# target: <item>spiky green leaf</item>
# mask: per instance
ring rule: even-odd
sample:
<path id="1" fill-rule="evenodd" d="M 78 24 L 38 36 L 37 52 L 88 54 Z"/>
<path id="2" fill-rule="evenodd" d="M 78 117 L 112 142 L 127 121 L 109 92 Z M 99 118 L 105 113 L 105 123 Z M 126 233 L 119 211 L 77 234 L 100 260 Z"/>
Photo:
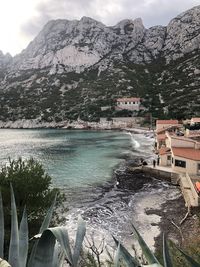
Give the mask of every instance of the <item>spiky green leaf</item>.
<path id="1" fill-rule="evenodd" d="M 137 267 L 139 266 L 139 262 L 130 254 L 124 246 L 120 244 L 120 252 L 125 261 L 129 267 Z M 113 236 L 113 238 L 117 246 L 119 245 L 119 241 Z"/>
<path id="2" fill-rule="evenodd" d="M 47 228 L 49 229 L 45 231 L 50 231 L 54 236 L 61 246 L 61 247 L 65 253 L 66 256 L 70 264 L 73 266 L 73 260 L 72 253 L 71 249 L 70 244 L 68 233 L 66 227 L 55 227 L 53 228 Z"/>
<path id="3" fill-rule="evenodd" d="M 80 217 L 79 216 L 78 222 L 78 226 L 76 235 L 76 239 L 75 244 L 73 256 L 73 266 L 76 267 L 78 263 L 78 259 L 79 259 L 82 247 L 83 241 L 85 236 L 86 230 L 86 222 Z"/>
<path id="4" fill-rule="evenodd" d="M 57 242 L 56 242 L 54 250 L 53 261 L 53 267 L 62 267 L 63 265 L 65 254 L 64 252 L 60 247 Z"/>
<path id="5" fill-rule="evenodd" d="M 51 219 L 52 219 L 53 211 L 56 203 L 56 199 L 57 195 L 56 195 L 51 206 L 48 210 L 46 215 L 40 228 L 39 233 L 41 233 L 49 227 Z"/>
<path id="6" fill-rule="evenodd" d="M 196 261 L 190 256 L 182 250 L 175 245 L 175 246 L 178 250 L 184 257 L 188 262 L 189 263 L 191 267 L 200 267 L 200 264 Z"/>
<path id="7" fill-rule="evenodd" d="M 28 245 L 29 241 L 28 234 L 28 228 L 27 215 L 26 208 L 24 208 L 22 219 L 20 224 L 19 233 L 19 249 L 20 247 L 19 253 L 20 267 L 26 267 L 26 264 L 28 252 Z"/>
<path id="8" fill-rule="evenodd" d="M 156 263 L 160 265 L 159 261 L 157 259 L 151 251 L 139 233 L 133 224 L 132 225 L 132 226 L 134 230 L 135 235 L 139 243 L 143 253 L 149 265 L 150 264 L 154 264 Z"/>
<path id="9" fill-rule="evenodd" d="M 4 215 L 3 208 L 2 195 L 0 190 L 0 257 L 3 258 L 4 252 Z"/>
<path id="10" fill-rule="evenodd" d="M 37 245 L 34 256 L 31 263 L 31 267 L 53 267 L 53 264 L 54 248 L 56 240 L 54 236 L 51 232 L 46 230 L 47 231 L 44 231 Z"/>
<path id="11" fill-rule="evenodd" d="M 40 238 L 36 248 L 34 258 L 33 258 L 30 266 L 33 267 L 53 267 L 54 258 L 54 248 L 56 240 L 58 241 L 66 256 L 71 266 L 73 266 L 73 261 L 72 256 L 69 239 L 67 231 L 65 227 L 55 227 L 53 228 L 49 228 L 43 232 L 41 237 Z"/>
<path id="12" fill-rule="evenodd" d="M 40 234 L 49 227 L 50 222 L 52 218 L 54 207 L 55 207 L 56 199 L 57 196 L 56 195 L 52 204 L 48 210 L 46 215 L 40 228 L 39 232 Z M 31 253 L 28 263 L 28 267 L 31 267 L 32 265 L 33 257 L 34 259 L 36 250 L 39 240 L 36 240 L 31 252 Z"/>
<path id="13" fill-rule="evenodd" d="M 8 260 L 12 267 L 20 267 L 19 256 L 19 238 L 18 223 L 16 206 L 14 194 L 12 185 L 10 185 L 11 193 L 11 233 L 9 249 L 9 260 Z"/>
<path id="14" fill-rule="evenodd" d="M 120 261 L 119 263 L 120 257 L 120 244 L 119 242 L 117 249 L 115 253 L 114 262 L 114 267 L 119 267 L 120 265 Z"/>
<path id="15" fill-rule="evenodd" d="M 164 234 L 163 235 L 163 255 L 164 267 L 173 267 L 172 262 L 170 255 L 168 246 L 167 241 Z"/>

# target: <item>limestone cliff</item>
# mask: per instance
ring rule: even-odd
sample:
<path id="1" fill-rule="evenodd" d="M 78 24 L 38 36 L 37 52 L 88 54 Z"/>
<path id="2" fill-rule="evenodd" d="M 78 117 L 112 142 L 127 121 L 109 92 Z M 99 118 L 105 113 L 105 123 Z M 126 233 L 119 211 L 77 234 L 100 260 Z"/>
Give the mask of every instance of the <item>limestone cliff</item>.
<path id="1" fill-rule="evenodd" d="M 105 114 L 101 112 L 100 107 L 106 105 L 114 105 L 114 98 L 121 96 L 139 96 L 143 98 L 147 109 L 155 116 L 182 117 L 200 115 L 200 91 L 200 56 L 199 52 L 200 44 L 200 5 L 183 13 L 171 20 L 167 26 L 156 26 L 146 29 L 140 17 L 134 20 L 127 19 L 120 22 L 116 26 L 108 27 L 92 18 L 84 17 L 80 20 L 55 20 L 48 22 L 35 39 L 18 55 L 13 58 L 9 55 L 3 55 L 0 51 L 0 120 L 36 119 L 49 121 L 80 117 L 91 120 L 104 116 L 114 115 L 116 114 Z"/>

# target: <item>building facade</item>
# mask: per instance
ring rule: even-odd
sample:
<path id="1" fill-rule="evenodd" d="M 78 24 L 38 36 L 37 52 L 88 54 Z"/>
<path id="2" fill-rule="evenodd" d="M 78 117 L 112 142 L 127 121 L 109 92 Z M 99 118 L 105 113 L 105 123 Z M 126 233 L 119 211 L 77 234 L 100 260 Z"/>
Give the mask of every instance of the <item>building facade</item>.
<path id="1" fill-rule="evenodd" d="M 141 102 L 141 98 L 136 98 L 133 97 L 129 98 L 119 98 L 117 99 L 117 103 L 116 110 L 124 110 L 124 109 L 126 110 L 137 111 L 137 112 L 142 109 Z"/>
<path id="2" fill-rule="evenodd" d="M 156 139 L 157 143 L 157 149 L 159 157 L 159 162 L 161 166 L 171 167 L 174 171 L 191 174 L 192 175 L 200 175 L 200 142 L 194 139 L 190 138 L 186 136 L 178 136 L 179 131 L 174 133 L 174 131 L 170 132 L 167 129 L 164 133 L 160 130 L 157 130 L 157 135 Z"/>

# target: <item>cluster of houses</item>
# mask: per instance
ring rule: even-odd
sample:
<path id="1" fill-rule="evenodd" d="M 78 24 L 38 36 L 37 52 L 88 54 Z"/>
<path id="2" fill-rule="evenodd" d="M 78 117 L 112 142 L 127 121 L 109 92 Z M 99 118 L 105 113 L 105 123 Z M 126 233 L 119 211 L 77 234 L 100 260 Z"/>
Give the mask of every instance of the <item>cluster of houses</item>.
<path id="1" fill-rule="evenodd" d="M 200 118 L 192 118 L 191 120 L 186 122 L 180 123 L 176 120 L 156 120 L 156 141 L 155 146 L 156 154 L 158 154 L 158 164 L 161 166 L 170 167 L 173 171 L 183 173 L 187 173 L 191 175 L 200 175 Z M 190 123 L 188 129 L 184 125 Z M 196 125 L 198 127 L 193 127 Z"/>

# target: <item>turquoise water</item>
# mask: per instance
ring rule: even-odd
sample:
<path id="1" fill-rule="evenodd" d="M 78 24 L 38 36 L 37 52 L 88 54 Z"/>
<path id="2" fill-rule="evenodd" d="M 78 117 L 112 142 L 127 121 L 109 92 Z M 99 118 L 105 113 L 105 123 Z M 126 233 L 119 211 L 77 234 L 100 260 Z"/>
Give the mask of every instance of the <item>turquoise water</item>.
<path id="1" fill-rule="evenodd" d="M 130 148 L 131 144 L 130 136 L 125 133 L 121 132 L 103 131 L 105 132 L 89 131 L 67 130 L 62 129 L 34 130 L 26 130 L 0 129 L 0 162 L 3 163 L 7 161 L 9 156 L 13 159 L 20 156 L 23 158 L 28 158 L 32 157 L 39 160 L 44 166 L 47 171 L 53 178 L 53 182 L 55 186 L 70 188 L 81 187 L 85 187 L 97 184 L 102 184 L 111 178 L 114 166 L 123 160 L 123 154 L 127 152 Z"/>
<path id="2" fill-rule="evenodd" d="M 119 168 L 123 171 L 125 160 L 131 160 L 142 157 L 151 163 L 153 139 L 143 134 L 132 134 L 123 132 L 103 131 L 85 131 L 57 129 L 57 130 L 14 130 L 0 129 L 0 164 L 7 163 L 9 156 L 13 159 L 18 157 L 27 158 L 33 157 L 39 160 L 44 166 L 47 171 L 53 178 L 53 185 L 58 186 L 63 189 L 66 194 L 67 199 L 65 204 L 69 211 L 65 214 L 67 227 L 70 232 L 70 237 L 75 236 L 78 215 L 81 215 L 87 222 L 87 231 L 88 235 L 95 235 L 95 240 L 101 240 L 103 235 L 108 244 L 112 243 L 111 233 L 125 244 L 130 245 L 133 237 L 129 234 L 132 232 L 131 222 L 138 226 L 141 233 L 153 243 L 155 233 L 159 232 L 158 227 L 155 222 L 159 222 L 159 218 L 152 215 L 146 216 L 146 210 L 157 207 L 158 203 L 174 197 L 175 189 L 162 182 L 153 180 L 151 184 L 146 184 L 139 192 L 135 193 L 128 190 L 119 189 L 116 185 L 116 181 L 112 177 L 113 171 Z"/>

